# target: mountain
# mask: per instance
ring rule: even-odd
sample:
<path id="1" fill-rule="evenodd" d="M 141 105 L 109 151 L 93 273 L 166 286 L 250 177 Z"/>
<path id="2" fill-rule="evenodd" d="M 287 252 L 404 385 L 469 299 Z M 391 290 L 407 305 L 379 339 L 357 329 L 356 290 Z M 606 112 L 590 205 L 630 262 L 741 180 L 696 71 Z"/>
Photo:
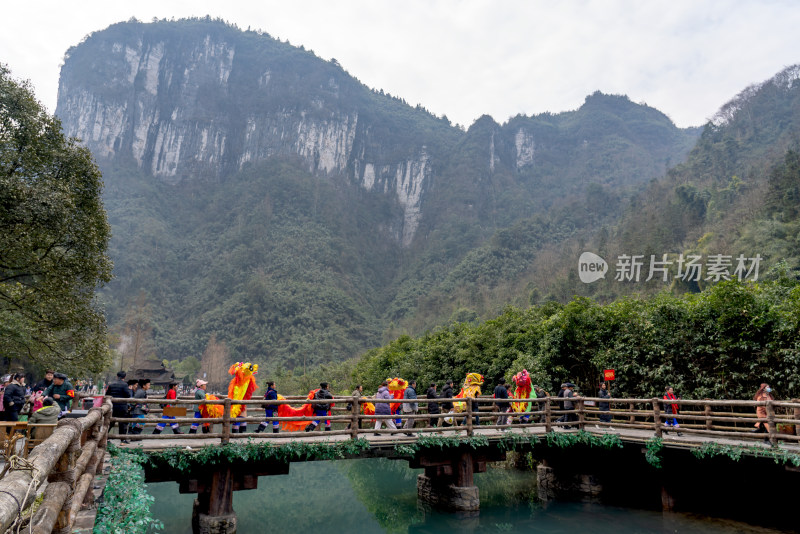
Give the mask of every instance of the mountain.
<path id="1" fill-rule="evenodd" d="M 57 111 L 67 134 L 79 137 L 91 149 L 105 176 L 105 201 L 114 235 L 111 246 L 116 278 L 102 295 L 111 326 L 122 332 L 136 302 L 146 299 L 159 356 L 170 359 L 199 356 L 213 335 L 227 344 L 234 358 L 289 368 L 352 357 L 401 330 L 432 328 L 468 301 L 482 313 L 498 302 L 497 289 L 520 278 L 545 248 L 617 220 L 628 197 L 684 159 L 700 133 L 698 129 L 679 129 L 661 112 L 620 95 L 591 94 L 577 111 L 516 117 L 501 125 L 484 115 L 465 131 L 398 97 L 365 86 L 333 60 L 324 61 L 305 49 L 207 18 L 147 23 L 128 21 L 92 34 L 67 52 L 61 72 Z"/>
<path id="2" fill-rule="evenodd" d="M 705 269 L 715 257 L 727 264 L 725 277 L 738 278 L 736 271 L 742 257 L 750 280 L 774 279 L 784 276 L 796 277 L 800 259 L 796 237 L 800 231 L 800 215 L 796 208 L 800 192 L 800 64 L 786 68 L 768 80 L 748 87 L 720 109 L 704 127 L 702 133 L 686 159 L 669 168 L 664 176 L 652 182 L 617 207 L 622 211 L 612 224 L 601 223 L 597 232 L 568 238 L 559 243 L 561 253 L 548 264 L 548 276 L 539 278 L 529 271 L 517 277 L 512 284 L 515 289 L 534 287 L 532 303 L 552 299 L 564 301 L 576 295 L 593 297 L 605 303 L 627 294 L 646 295 L 666 290 L 677 293 L 699 291 L 716 283 L 716 276 Z M 581 283 L 577 275 L 577 258 L 584 251 L 595 252 L 608 261 L 611 272 L 603 279 L 590 284 Z M 644 263 L 640 280 L 619 281 L 615 270 L 617 259 L 639 255 Z M 679 260 L 695 256 L 703 266 L 700 276 L 680 277 Z M 671 261 L 666 282 L 660 275 L 646 282 L 651 255 L 659 261 Z"/>

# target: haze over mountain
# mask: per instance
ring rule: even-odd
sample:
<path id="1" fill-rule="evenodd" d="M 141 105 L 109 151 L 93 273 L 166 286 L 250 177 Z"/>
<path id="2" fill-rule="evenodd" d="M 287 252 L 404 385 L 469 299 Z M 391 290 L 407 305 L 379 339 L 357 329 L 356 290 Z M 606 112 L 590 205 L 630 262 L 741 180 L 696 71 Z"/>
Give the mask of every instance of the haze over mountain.
<path id="1" fill-rule="evenodd" d="M 526 302 L 541 252 L 618 223 L 630 196 L 685 158 L 701 131 L 678 129 L 663 113 L 622 96 L 593 93 L 577 111 L 516 117 L 501 125 L 485 115 L 465 131 L 399 98 L 370 89 L 336 63 L 258 32 L 244 32 L 218 21 L 204 19 L 149 23 L 123 22 L 93 34 L 68 52 L 61 73 L 57 112 L 67 134 L 82 138 L 104 171 L 106 205 L 114 235 L 111 248 L 116 278 L 103 294 L 110 325 L 120 330 L 136 308 L 149 308 L 158 357 L 172 359 L 201 354 L 213 335 L 226 342 L 235 358 L 291 367 L 352 357 L 396 334 L 495 312 L 505 302 Z M 542 295 L 550 290 L 536 283 Z"/>

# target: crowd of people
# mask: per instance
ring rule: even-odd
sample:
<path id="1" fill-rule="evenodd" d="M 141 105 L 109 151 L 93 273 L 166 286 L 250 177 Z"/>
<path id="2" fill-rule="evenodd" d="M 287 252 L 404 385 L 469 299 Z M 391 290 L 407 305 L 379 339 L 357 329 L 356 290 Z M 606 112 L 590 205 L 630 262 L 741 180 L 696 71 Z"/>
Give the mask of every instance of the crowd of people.
<path id="1" fill-rule="evenodd" d="M 464 402 L 457 399 L 480 395 L 483 376 L 471 372 L 458 395 L 454 393 L 454 380 L 445 380 L 440 391 L 437 382 L 430 382 L 424 394 L 428 418 L 419 417 L 420 406 L 417 381 L 397 378 L 383 381 L 373 396 L 364 396 L 364 387 L 358 384 L 348 396 L 361 399 L 357 404 L 348 399 L 347 411 L 358 410 L 367 415 L 385 416 L 374 420 L 375 433 L 383 428 L 402 431 L 410 435 L 418 421 L 425 420 L 429 427 L 447 427 L 464 425 L 468 420 L 463 416 Z M 87 394 L 96 393 L 99 387 L 90 380 L 77 380 L 75 387 L 64 373 L 46 370 L 44 377 L 33 385 L 28 385 L 24 373 L 16 373 L 3 377 L 0 386 L 0 421 L 16 421 L 27 418 L 30 423 L 53 423 L 72 409 L 78 391 Z M 494 423 L 499 426 L 542 421 L 543 402 L 523 402 L 550 396 L 545 390 L 531 383 L 526 370 L 514 376 L 513 384 L 501 378 L 493 389 Z M 113 417 L 143 420 L 132 424 L 118 422 L 120 434 L 141 434 L 145 428 L 144 420 L 151 410 L 145 401 L 152 384 L 149 379 L 127 379 L 125 371 L 119 371 L 117 379 L 101 390 L 103 394 L 118 399 L 138 399 L 143 402 L 113 403 Z M 322 428 L 330 432 L 334 396 L 327 382 L 322 382 L 319 388 L 309 392 L 309 414 L 316 418 L 300 429 L 309 432 Z M 194 421 L 188 433 L 210 433 L 210 424 L 202 422 L 201 406 L 207 398 L 208 381 L 197 379 L 193 388 L 181 385 L 176 380 L 166 385 L 165 399 L 176 399 L 180 396 L 193 395 L 197 403 L 194 407 Z M 663 431 L 681 433 L 678 416 L 680 404 L 673 387 L 667 387 L 663 395 L 665 417 Z M 564 382 L 556 396 L 557 405 L 562 411 L 574 410 L 579 397 L 574 382 Z M 259 434 L 270 428 L 274 434 L 280 432 L 279 410 L 281 405 L 272 402 L 264 407 L 264 419 L 254 431 Z M 612 421 L 607 382 L 601 382 L 597 392 L 598 423 L 609 425 Z M 158 435 L 169 425 L 174 434 L 183 433 L 174 416 L 162 415 L 153 432 Z M 264 401 L 281 400 L 276 382 L 265 381 Z M 771 387 L 763 382 L 753 398 L 757 401 L 774 400 Z M 571 428 L 578 419 L 577 413 L 564 413 L 557 420 L 566 428 Z M 246 432 L 246 423 L 237 421 L 246 416 L 246 407 L 242 406 L 242 411 L 236 419 L 234 431 Z M 769 433 L 768 423 L 757 421 L 752 432 Z M 756 414 L 759 419 L 767 418 L 766 406 L 756 406 Z M 475 413 L 474 424 L 479 426 L 481 418 Z M 292 415 L 304 415 L 293 408 Z"/>
<path id="2" fill-rule="evenodd" d="M 47 370 L 43 378 L 32 386 L 26 384 L 27 380 L 25 374 L 19 372 L 3 377 L 0 389 L 0 419 L 11 422 L 18 421 L 24 416 L 30 422 L 46 417 L 50 420 L 49 416 L 57 406 L 59 416 L 70 411 L 75 397 L 75 388 L 70 382 L 65 374 L 51 370 Z"/>

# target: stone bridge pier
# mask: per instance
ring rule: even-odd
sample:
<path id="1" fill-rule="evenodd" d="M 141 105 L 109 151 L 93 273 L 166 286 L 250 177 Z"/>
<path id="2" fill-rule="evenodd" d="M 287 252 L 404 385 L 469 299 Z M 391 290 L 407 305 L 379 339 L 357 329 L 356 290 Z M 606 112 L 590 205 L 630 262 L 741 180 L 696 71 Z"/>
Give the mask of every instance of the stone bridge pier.
<path id="1" fill-rule="evenodd" d="M 233 491 L 257 489 L 259 476 L 285 475 L 289 473 L 289 462 L 273 461 L 271 462 L 261 462 L 208 466 L 200 469 L 196 469 L 189 473 L 171 472 L 167 469 L 146 468 L 146 481 L 153 482 L 178 480 L 180 494 L 196 493 L 197 497 L 194 501 L 192 515 L 192 534 L 237 534 L 237 517 L 233 507 Z"/>
<path id="2" fill-rule="evenodd" d="M 414 459 L 409 461 L 409 466 L 413 468 L 424 468 L 425 473 L 418 475 L 417 484 L 418 497 L 420 501 L 435 508 L 450 511 L 478 513 L 480 506 L 479 491 L 473 480 L 474 473 L 486 472 L 488 462 L 503 461 L 506 457 L 505 451 L 495 447 L 477 450 L 460 448 L 456 453 L 451 450 L 428 451 L 418 454 Z"/>

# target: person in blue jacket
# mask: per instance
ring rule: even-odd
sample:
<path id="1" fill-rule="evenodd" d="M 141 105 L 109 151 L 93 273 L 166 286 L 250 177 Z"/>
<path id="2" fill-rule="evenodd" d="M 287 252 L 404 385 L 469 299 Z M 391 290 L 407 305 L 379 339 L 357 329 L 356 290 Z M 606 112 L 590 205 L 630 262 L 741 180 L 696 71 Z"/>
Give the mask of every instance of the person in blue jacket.
<path id="1" fill-rule="evenodd" d="M 264 400 L 278 400 L 278 395 L 274 381 L 269 381 L 265 384 L 267 385 L 267 390 L 264 396 Z M 265 406 L 265 418 L 274 418 L 279 405 L 272 404 Z M 259 433 L 265 430 L 270 424 L 267 420 L 261 423 L 257 429 L 255 433 Z M 279 421 L 272 421 L 272 433 L 279 433 Z"/>

